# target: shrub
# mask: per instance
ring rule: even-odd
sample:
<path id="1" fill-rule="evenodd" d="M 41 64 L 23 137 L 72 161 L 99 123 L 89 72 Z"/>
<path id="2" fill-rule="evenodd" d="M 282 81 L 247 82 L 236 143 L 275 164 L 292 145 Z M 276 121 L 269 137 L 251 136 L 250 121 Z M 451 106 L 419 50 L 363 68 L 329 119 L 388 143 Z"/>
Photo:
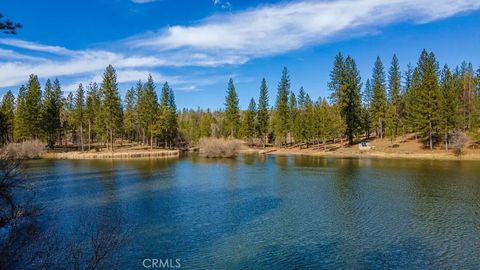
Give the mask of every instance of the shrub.
<path id="1" fill-rule="evenodd" d="M 5 146 L 2 152 L 7 158 L 12 159 L 32 159 L 39 158 L 44 150 L 44 144 L 39 140 L 30 140 L 25 142 L 17 143 L 11 143 Z"/>
<path id="2" fill-rule="evenodd" d="M 451 136 L 451 145 L 455 155 L 459 156 L 459 155 L 463 154 L 465 145 L 467 141 L 467 137 L 466 137 L 465 133 L 459 130 L 455 130 Z"/>
<path id="3" fill-rule="evenodd" d="M 242 142 L 238 140 L 234 140 L 219 138 L 201 138 L 199 142 L 200 153 L 203 157 L 212 158 L 226 158 L 235 157 L 240 149 L 242 144 Z"/>

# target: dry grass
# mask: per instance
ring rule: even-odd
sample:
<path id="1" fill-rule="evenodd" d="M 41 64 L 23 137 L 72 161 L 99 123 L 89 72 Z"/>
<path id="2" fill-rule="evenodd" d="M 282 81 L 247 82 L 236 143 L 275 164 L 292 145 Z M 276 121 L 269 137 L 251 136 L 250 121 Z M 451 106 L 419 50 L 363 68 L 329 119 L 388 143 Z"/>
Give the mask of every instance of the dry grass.
<path id="1" fill-rule="evenodd" d="M 5 146 L 2 150 L 2 154 L 6 156 L 7 158 L 12 159 L 34 159 L 39 158 L 45 149 L 45 145 L 39 140 L 31 140 L 18 143 L 11 143 Z"/>
<path id="2" fill-rule="evenodd" d="M 242 142 L 238 140 L 225 139 L 221 138 L 201 138 L 199 142 L 200 153 L 203 157 L 212 158 L 228 158 L 235 157 L 239 152 L 242 146 Z"/>

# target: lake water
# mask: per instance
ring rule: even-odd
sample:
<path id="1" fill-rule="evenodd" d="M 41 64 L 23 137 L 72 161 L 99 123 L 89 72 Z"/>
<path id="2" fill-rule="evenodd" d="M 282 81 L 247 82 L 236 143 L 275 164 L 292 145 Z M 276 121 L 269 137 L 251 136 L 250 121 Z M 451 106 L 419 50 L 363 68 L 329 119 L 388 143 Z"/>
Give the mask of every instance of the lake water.
<path id="1" fill-rule="evenodd" d="M 448 269 L 478 269 L 480 265 L 480 162 L 357 159 L 343 159 L 308 157 L 241 156 L 236 159 L 207 160 L 193 155 L 176 160 L 84 161 L 60 160 L 43 160 L 30 162 L 28 170 L 38 189 L 38 201 L 46 205 L 45 216 L 58 225 L 66 236 L 76 234 L 70 230 L 80 223 L 94 224 L 101 221 L 108 222 L 113 213 L 121 215 L 134 230 L 128 250 L 122 250 L 109 260 L 110 269 L 143 269 L 142 262 L 145 258 L 180 259 L 182 269 L 359 269 L 411 268 Z"/>

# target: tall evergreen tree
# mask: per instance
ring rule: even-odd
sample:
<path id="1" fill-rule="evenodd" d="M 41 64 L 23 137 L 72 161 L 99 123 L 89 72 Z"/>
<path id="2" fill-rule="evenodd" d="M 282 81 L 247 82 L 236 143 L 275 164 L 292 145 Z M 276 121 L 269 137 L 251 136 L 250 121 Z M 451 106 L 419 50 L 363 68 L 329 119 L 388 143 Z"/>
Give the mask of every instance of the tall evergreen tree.
<path id="1" fill-rule="evenodd" d="M 340 102 L 342 101 L 339 101 L 345 98 L 341 96 L 344 92 L 340 89 L 344 85 L 345 77 L 345 61 L 343 55 L 339 52 L 335 57 L 335 58 L 332 71 L 330 73 L 330 80 L 328 84 L 329 89 L 332 91 L 330 98 L 333 103 Z"/>
<path id="2" fill-rule="evenodd" d="M 257 108 L 255 100 L 252 97 L 249 104 L 248 109 L 244 112 L 242 122 L 242 131 L 243 135 L 246 139 L 251 140 L 255 137 L 256 137 L 256 120 Z"/>
<path id="3" fill-rule="evenodd" d="M 306 104 L 306 95 L 307 95 L 303 87 L 301 87 L 297 98 L 297 112 L 296 119 L 294 122 L 295 133 L 294 131 L 296 141 L 300 142 L 304 142 L 307 138 L 307 128 L 306 124 L 308 115 L 307 115 L 305 106 Z"/>
<path id="4" fill-rule="evenodd" d="M 277 97 L 273 116 L 274 132 L 275 137 L 278 143 L 281 144 L 285 143 L 287 140 L 287 132 L 289 128 L 289 123 L 288 116 L 289 118 L 288 109 L 288 103 L 290 88 L 290 80 L 287 68 L 284 67 L 280 81 L 278 87 Z"/>
<path id="5" fill-rule="evenodd" d="M 117 83 L 117 79 L 115 69 L 110 64 L 105 70 L 101 87 L 102 97 L 102 115 L 104 124 L 108 133 L 110 149 L 113 153 L 114 149 L 114 143 L 115 135 L 121 129 L 122 117 L 122 111 L 121 100 L 119 96 Z"/>
<path id="6" fill-rule="evenodd" d="M 291 92 L 289 97 L 288 108 L 288 126 L 290 143 L 294 142 L 296 140 L 295 135 L 295 124 L 297 120 L 297 113 L 298 115 L 297 108 L 297 100 L 294 93 L 292 92 Z"/>
<path id="7" fill-rule="evenodd" d="M 225 125 L 226 129 L 225 129 L 232 138 L 236 138 L 238 134 L 239 125 L 240 120 L 239 101 L 232 78 L 229 81 L 227 94 L 225 104 L 226 107 L 225 112 Z"/>
<path id="8" fill-rule="evenodd" d="M 146 138 L 150 137 L 150 146 L 153 147 L 152 137 L 153 139 L 153 134 L 156 128 L 156 124 L 158 116 L 158 100 L 157 95 L 155 91 L 155 85 L 153 79 L 150 74 L 147 81 L 144 86 L 140 81 L 137 84 L 136 89 L 139 93 L 138 110 L 139 117 L 141 120 L 141 126 L 143 137 L 143 142 L 146 143 Z"/>
<path id="9" fill-rule="evenodd" d="M 75 96 L 73 112 L 74 124 L 79 130 L 79 139 L 82 153 L 84 150 L 83 131 L 83 127 L 85 119 L 85 94 L 84 92 L 83 85 L 80 83 L 77 89 Z"/>
<path id="10" fill-rule="evenodd" d="M 389 72 L 389 87 L 387 116 L 387 120 L 389 123 L 388 128 L 393 142 L 398 134 L 398 130 L 401 123 L 401 98 L 400 94 L 401 84 L 401 76 L 399 64 L 398 59 L 395 54 L 392 59 L 391 66 Z"/>
<path id="11" fill-rule="evenodd" d="M 377 57 L 373 70 L 372 81 L 372 114 L 374 123 L 373 124 L 376 128 L 376 133 L 378 137 L 383 139 L 384 135 L 387 106 L 385 80 L 385 75 L 383 65 L 380 57 Z"/>
<path id="12" fill-rule="evenodd" d="M 170 86 L 169 91 L 169 97 L 168 104 L 170 112 L 169 114 L 168 123 L 169 127 L 168 132 L 170 146 L 171 145 L 175 143 L 178 136 L 178 120 L 177 107 L 176 105 L 174 92 L 172 88 Z"/>
<path id="13" fill-rule="evenodd" d="M 353 144 L 353 138 L 358 132 L 361 127 L 361 80 L 360 75 L 355 62 L 352 57 L 347 57 L 345 61 L 346 83 L 342 88 L 344 91 L 342 95 L 344 96 L 344 100 L 341 104 L 342 113 L 344 117 L 346 125 L 346 132 L 347 138 L 350 144 Z"/>
<path id="14" fill-rule="evenodd" d="M 28 131 L 30 138 L 35 139 L 40 138 L 42 129 L 42 94 L 37 75 L 31 74 L 27 86 L 25 97 L 25 101 L 26 123 Z"/>
<path id="15" fill-rule="evenodd" d="M 372 121 L 372 110 L 371 106 L 372 96 L 372 90 L 370 82 L 370 79 L 367 79 L 362 97 L 363 99 L 363 124 L 365 132 L 367 139 L 371 138 L 370 137 L 373 119 Z"/>
<path id="16" fill-rule="evenodd" d="M 0 126 L 0 145 L 10 142 L 14 142 L 14 135 L 15 113 L 15 97 L 11 91 L 7 91 L 7 93 L 3 96 L 2 101 L 0 105 L 0 113 L 2 116 L 2 120 Z"/>
<path id="17" fill-rule="evenodd" d="M 480 137 L 480 86 L 480 68 L 478 68 L 476 72 L 475 83 L 475 89 L 474 100 L 475 104 L 474 109 L 475 109 L 471 131 L 476 137 Z"/>
<path id="18" fill-rule="evenodd" d="M 461 91 L 460 95 L 462 104 L 461 105 L 461 109 L 463 113 L 463 123 L 464 129 L 470 129 L 472 125 L 473 120 L 474 108 L 474 93 L 475 89 L 474 82 L 474 72 L 472 64 L 464 62 L 461 65 Z"/>
<path id="19" fill-rule="evenodd" d="M 440 118 L 439 125 L 444 137 L 445 148 L 447 152 L 449 148 L 449 132 L 457 127 L 459 122 L 458 113 L 458 107 L 459 105 L 457 92 L 455 88 L 455 79 L 452 75 L 450 70 L 446 64 L 442 72 L 442 77 L 440 91 L 441 92 L 439 105 L 440 109 Z"/>
<path id="20" fill-rule="evenodd" d="M 60 84 L 57 78 L 52 86 L 50 79 L 47 79 L 44 89 L 43 110 L 42 108 L 43 116 L 43 130 L 46 135 L 47 139 L 47 143 L 49 148 L 53 148 L 57 140 L 58 136 L 61 126 L 60 117 L 60 113 L 62 106 L 62 94 Z"/>
<path id="21" fill-rule="evenodd" d="M 303 126 L 304 124 L 305 128 L 304 132 L 302 132 L 302 136 L 305 137 L 308 146 L 309 142 L 313 141 L 316 137 L 317 133 L 316 127 L 317 113 L 314 102 L 313 101 L 310 97 L 309 94 L 306 94 L 303 109 L 304 113 L 304 121 Z"/>
<path id="22" fill-rule="evenodd" d="M 258 136 L 259 134 L 262 138 L 262 142 L 266 142 L 265 137 L 268 131 L 269 115 L 268 91 L 265 78 L 263 78 L 261 83 L 258 104 L 257 116 L 258 124 Z"/>
<path id="23" fill-rule="evenodd" d="M 93 138 L 93 135 L 98 133 L 98 128 L 101 124 L 100 118 L 101 114 L 101 100 L 99 91 L 97 83 L 92 83 L 88 86 L 87 95 L 85 109 L 85 119 L 88 126 L 88 149 L 90 151 Z M 92 135 L 92 130 L 94 131 Z"/>
<path id="24" fill-rule="evenodd" d="M 164 140 L 165 146 L 172 145 L 176 137 L 177 129 L 177 121 L 176 108 L 174 96 L 173 91 L 170 87 L 167 82 L 162 87 L 160 104 L 158 125 L 161 130 L 161 134 Z"/>
<path id="25" fill-rule="evenodd" d="M 124 118 L 124 126 L 126 135 L 129 140 L 133 140 L 135 138 L 136 132 L 135 128 L 136 126 L 136 120 L 137 116 L 136 113 L 137 99 L 136 101 L 137 96 L 133 87 L 128 90 L 127 91 L 125 97 L 125 104 L 124 109 L 125 107 Z"/>
<path id="26" fill-rule="evenodd" d="M 418 118 L 419 130 L 423 138 L 427 140 L 430 149 L 433 149 L 434 139 L 437 133 L 439 121 L 439 107 L 440 95 L 438 83 L 438 64 L 433 53 L 429 53 L 425 50 L 423 50 L 418 63 L 418 70 L 421 81 L 416 103 L 418 107 Z"/>
<path id="27" fill-rule="evenodd" d="M 339 111 L 346 126 L 345 133 L 350 144 L 353 144 L 354 137 L 358 132 L 361 127 L 361 79 L 355 62 L 351 57 L 347 57 L 344 62 L 341 53 L 336 56 L 333 70 L 330 77 L 329 87 L 333 92 L 332 96 L 339 109 Z"/>

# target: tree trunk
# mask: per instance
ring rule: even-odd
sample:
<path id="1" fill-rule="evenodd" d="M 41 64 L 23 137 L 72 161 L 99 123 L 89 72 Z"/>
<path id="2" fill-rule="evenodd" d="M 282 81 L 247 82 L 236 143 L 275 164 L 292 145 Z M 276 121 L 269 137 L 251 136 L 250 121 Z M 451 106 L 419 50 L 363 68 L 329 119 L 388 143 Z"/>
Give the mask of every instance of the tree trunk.
<path id="1" fill-rule="evenodd" d="M 445 149 L 447 153 L 448 151 L 448 131 L 446 131 L 445 134 Z"/>
<path id="2" fill-rule="evenodd" d="M 80 138 L 81 150 L 83 153 L 84 149 L 83 136 L 83 124 L 80 124 Z"/>
<path id="3" fill-rule="evenodd" d="M 89 143 L 88 148 L 89 152 L 91 149 L 91 123 L 89 120 L 88 125 L 88 138 L 89 136 L 88 145 Z"/>
<path id="4" fill-rule="evenodd" d="M 151 132 L 150 137 L 150 150 L 153 150 L 153 132 Z"/>
<path id="5" fill-rule="evenodd" d="M 114 150 L 114 145 L 113 134 L 113 130 L 111 127 L 110 132 L 111 147 L 111 151 L 113 154 Z"/>

